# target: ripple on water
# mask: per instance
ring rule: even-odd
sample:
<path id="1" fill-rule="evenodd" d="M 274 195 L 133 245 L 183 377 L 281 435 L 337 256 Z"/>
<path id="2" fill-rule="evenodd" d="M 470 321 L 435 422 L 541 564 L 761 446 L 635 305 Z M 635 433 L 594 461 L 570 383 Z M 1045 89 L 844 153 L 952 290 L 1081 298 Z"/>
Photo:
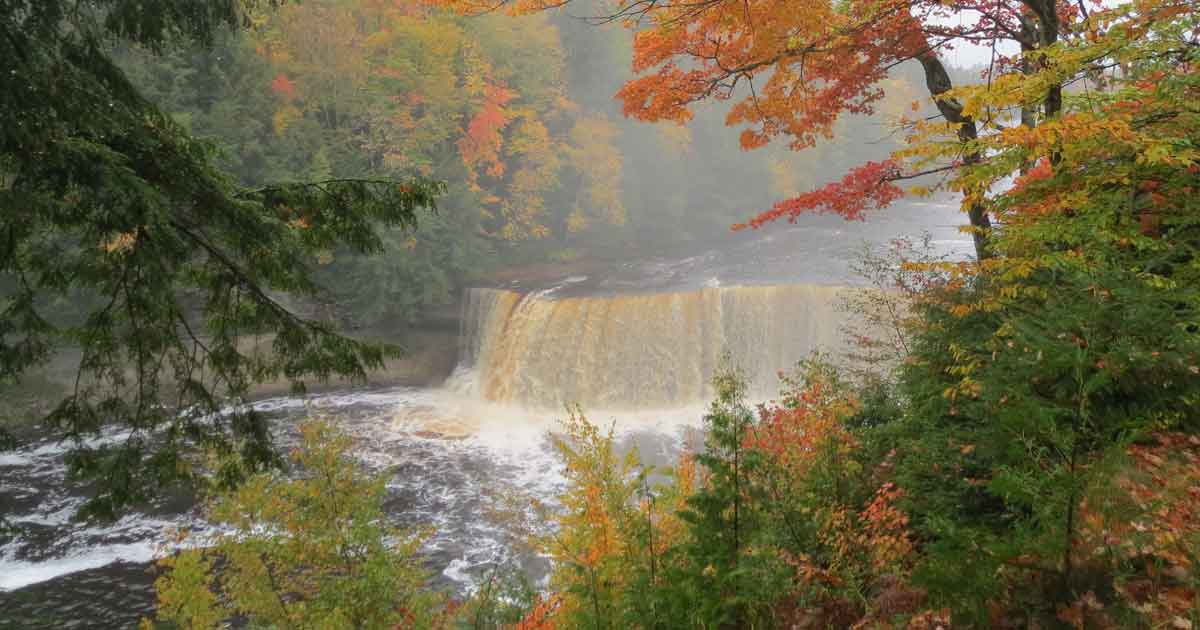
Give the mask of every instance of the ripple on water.
<path id="1" fill-rule="evenodd" d="M 433 528 L 423 553 L 439 585 L 466 593 L 498 562 L 519 566 L 537 581 L 546 575 L 549 563 L 524 547 L 531 529 L 542 527 L 532 516 L 531 501 L 535 496 L 552 508 L 565 484 L 548 435 L 562 414 L 492 406 L 472 401 L 452 391 L 406 388 L 275 398 L 255 403 L 255 408 L 267 414 L 281 449 L 297 444 L 297 420 L 316 415 L 330 416 L 362 445 L 356 454 L 366 467 L 388 475 L 386 511 L 399 526 Z M 0 472 L 5 478 L 0 497 L 8 518 L 22 528 L 21 536 L 0 540 L 0 627 L 7 627 L 5 616 L 55 619 L 49 627 L 71 627 L 71 620 L 86 619 L 137 621 L 128 611 L 149 610 L 153 603 L 151 561 L 165 550 L 168 530 L 185 527 L 204 532 L 206 526 L 188 500 L 164 501 L 105 525 L 82 523 L 70 519 L 84 498 L 84 489 L 67 484 L 62 459 L 69 445 L 45 440 L 0 457 Z M 645 458 L 660 463 L 674 455 L 684 431 L 700 416 L 697 411 L 615 415 L 593 414 L 593 420 L 612 426 L 625 447 L 637 443 Z M 128 433 L 111 432 L 89 441 L 92 447 L 125 439 Z"/>

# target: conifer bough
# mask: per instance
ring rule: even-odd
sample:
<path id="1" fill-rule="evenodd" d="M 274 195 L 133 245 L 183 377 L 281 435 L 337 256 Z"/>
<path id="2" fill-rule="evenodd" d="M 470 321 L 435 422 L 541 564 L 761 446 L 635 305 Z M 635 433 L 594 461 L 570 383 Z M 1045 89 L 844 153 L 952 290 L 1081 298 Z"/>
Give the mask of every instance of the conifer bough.
<path id="1" fill-rule="evenodd" d="M 136 90 L 107 54 L 109 44 L 122 40 L 157 51 L 176 41 L 210 42 L 218 29 L 246 27 L 256 3 L 231 0 L 0 0 L 0 378 L 14 381 L 65 345 L 78 347 L 81 357 L 74 385 L 45 421 L 72 446 L 67 463 L 72 476 L 97 482 L 83 514 L 112 517 L 126 505 L 148 500 L 164 487 L 191 479 L 197 471 L 194 446 L 215 454 L 218 478 L 227 484 L 278 462 L 263 417 L 235 404 L 254 383 L 285 377 L 299 391 L 307 378 L 360 377 L 399 349 L 347 339 L 326 325 L 301 319 L 271 297 L 281 292 L 311 296 L 317 290 L 308 273 L 317 253 L 338 246 L 368 253 L 381 249 L 377 227 L 414 227 L 419 209 L 432 209 L 443 185 L 428 181 L 335 180 L 244 189 L 213 165 L 214 147 L 191 137 Z M 106 427 L 117 427 L 118 439 L 99 446 L 83 441 Z M 269 352 L 247 351 L 248 335 L 269 343 Z M 62 304 L 71 304 L 78 317 L 64 317 Z"/>

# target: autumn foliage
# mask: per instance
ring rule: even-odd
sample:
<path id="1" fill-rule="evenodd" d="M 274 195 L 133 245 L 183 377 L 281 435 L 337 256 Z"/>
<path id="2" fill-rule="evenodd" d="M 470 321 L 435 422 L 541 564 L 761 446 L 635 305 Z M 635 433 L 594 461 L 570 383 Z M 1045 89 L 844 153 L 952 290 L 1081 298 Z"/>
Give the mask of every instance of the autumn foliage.
<path id="1" fill-rule="evenodd" d="M 509 121 L 509 114 L 502 108 L 516 96 L 501 86 L 489 85 L 485 88 L 483 105 L 471 119 L 467 127 L 466 134 L 458 143 L 463 162 L 470 167 L 484 166 L 489 177 L 499 177 L 503 175 L 505 167 L 499 156 L 503 140 L 501 133 Z"/>
<path id="2" fill-rule="evenodd" d="M 261 26 L 254 33 L 256 53 L 273 68 L 270 90 L 276 98 L 273 126 L 280 142 L 309 142 L 316 122 L 323 138 L 344 136 L 355 157 L 367 156 L 366 168 L 380 172 L 443 178 L 466 184 L 468 200 L 458 200 L 476 219 L 462 223 L 475 226 L 480 236 L 518 242 L 624 223 L 624 208 L 610 197 L 620 192 L 620 156 L 612 132 L 579 136 L 573 128 L 605 125 L 604 115 L 584 108 L 567 98 L 560 35 L 547 16 L 534 16 L 516 23 L 496 18 L 464 20 L 421 0 L 394 2 L 321 0 L 290 4 L 260 16 Z M 565 184 L 579 183 L 576 203 L 562 209 L 546 202 L 560 197 Z M 336 170 L 342 165 L 318 164 L 313 167 Z M 590 161 L 602 153 L 604 162 Z"/>
<path id="3" fill-rule="evenodd" d="M 590 8 L 600 21 L 619 21 L 635 31 L 631 66 L 637 75 L 617 92 L 626 115 L 637 120 L 683 124 L 691 120 L 698 104 L 711 101 L 728 102 L 724 123 L 739 128 L 742 149 L 760 148 L 779 138 L 792 150 L 804 150 L 832 137 L 837 123 L 848 116 L 872 114 L 894 86 L 888 84 L 889 72 L 902 64 L 919 65 L 939 124 L 956 136 L 955 155 L 932 169 L 922 169 L 901 149 L 884 163 L 868 163 L 851 169 L 842 181 L 780 202 L 747 222 L 754 227 L 814 210 L 859 219 L 867 211 L 888 205 L 902 195 L 892 182 L 978 163 L 986 153 L 973 143 L 988 132 L 993 117 L 961 103 L 942 58 L 961 45 L 990 46 L 993 52 L 984 77 L 989 84 L 1032 75 L 1053 65 L 1044 54 L 1062 39 L 1088 31 L 1081 21 L 1090 16 L 1086 4 L 1043 0 L 970 0 L 948 4 L 934 1 L 856 0 L 844 3 L 814 0 L 784 6 L 776 0 L 709 0 L 704 2 L 676 1 L 638 1 Z M 467 0 L 443 0 L 437 3 L 465 13 L 483 13 L 504 5 L 513 15 L 536 12 L 584 1 L 511 0 L 497 4 Z M 1023 103 L 1020 115 L 1023 126 L 1034 127 L 1055 117 L 1062 108 L 1062 84 L 1046 85 L 1039 103 Z M 962 203 L 974 231 L 979 258 L 988 257 L 989 209 L 966 190 Z M 929 117 L 899 116 L 890 121 L 898 133 L 922 141 Z M 1105 13 L 1098 2 L 1091 11 Z"/>
<path id="4" fill-rule="evenodd" d="M 837 357 L 815 356 L 783 375 L 778 399 L 754 406 L 734 365 L 715 375 L 701 443 L 684 453 L 673 470 L 656 470 L 575 408 L 552 438 L 567 480 L 559 500 L 535 504 L 553 527 L 533 543 L 554 565 L 546 588 L 511 628 L 1192 628 L 1200 626 L 1200 270 L 1200 61 L 1197 5 L 1185 0 L 1140 0 L 1103 10 L 1074 3 L 807 2 L 784 9 L 775 1 L 633 2 L 618 14 L 638 25 L 633 64 L 642 75 L 620 91 L 628 114 L 647 120 L 684 121 L 704 98 L 732 100 L 728 121 L 747 126 L 742 145 L 753 148 L 782 135 L 796 148 L 808 147 L 844 114 L 874 108 L 889 64 L 912 59 L 922 64 L 941 119 L 903 121 L 907 144 L 888 161 L 866 164 L 839 181 L 781 203 L 749 225 L 821 210 L 856 218 L 899 197 L 898 181 L 917 172 L 941 175 L 939 187 L 961 193 L 968 211 L 997 220 L 982 260 L 908 259 L 877 261 L 869 278 L 888 298 L 856 302 L 886 312 L 867 315 L 866 321 L 891 326 L 879 361 L 847 371 Z M 606 160 L 605 173 L 617 171 L 603 122 L 580 118 L 571 126 L 569 151 L 554 151 L 553 133 L 531 97 L 480 62 L 462 85 L 472 99 L 440 138 L 454 145 L 472 186 L 506 193 L 484 203 L 516 232 L 537 229 L 538 192 L 556 161 Z M 995 57 L 987 82 L 956 88 L 940 80 L 935 52 L 953 41 L 1017 41 L 1021 54 Z M 194 553 L 174 559 L 181 580 L 163 590 L 172 615 L 201 615 L 212 598 L 181 599 L 177 586 L 207 581 Z M 443 120 L 420 118 L 437 86 L 425 85 L 399 102 L 396 117 L 415 130 Z M 598 190 L 578 200 L 616 222 L 622 208 Z M 509 7 L 517 13 L 549 8 L 544 0 L 520 0 Z M 943 18 L 969 10 L 982 17 L 948 27 Z M 298 99 L 309 91 L 280 82 L 275 94 Z M 461 36 L 453 49 L 475 64 L 473 49 Z M 868 329 L 855 342 L 872 347 Z"/>
<path id="5" fill-rule="evenodd" d="M 984 261 L 898 260 L 872 279 L 902 279 L 889 300 L 859 303 L 889 309 L 889 360 L 850 379 L 825 361 L 805 362 L 796 376 L 784 379 L 780 398 L 750 414 L 727 376 L 716 380 L 717 401 L 705 420 L 709 438 L 694 458 L 700 468 L 680 515 L 685 526 L 675 547 L 655 554 L 668 585 L 606 593 L 614 619 L 642 619 L 624 627 L 1051 628 L 1194 628 L 1200 611 L 1200 437 L 1200 302 L 1195 261 L 1200 253 L 1200 168 L 1195 4 L 1170 0 L 1147 0 L 1106 11 L 1054 5 L 1062 35 L 995 64 L 1005 71 L 988 83 L 945 91 L 958 116 L 988 124 L 966 137 L 960 123 L 913 122 L 911 144 L 888 163 L 867 165 L 858 175 L 781 204 L 757 222 L 827 208 L 852 217 L 899 194 L 887 185 L 911 169 L 945 172 L 944 185 L 1004 224 L 988 244 L 993 256 Z M 661 5 L 641 5 L 652 24 L 637 39 L 642 69 L 652 72 L 623 91 L 636 115 L 682 118 L 693 99 L 708 97 L 721 68 L 736 68 L 763 44 L 721 30 L 744 19 L 764 19 L 751 2 L 744 16 L 716 2 L 673 17 L 700 29 L 674 28 Z M 1029 15 L 1000 6 L 985 19 L 994 27 L 1019 29 Z M 787 134 L 783 113 L 766 108 L 755 123 Z M 814 91 L 797 94 L 795 120 L 807 120 L 802 98 L 823 98 Z M 710 65 L 674 63 L 695 52 Z M 640 606 L 661 616 L 617 615 Z M 564 612 L 562 627 L 589 627 Z M 909 37 L 914 31 L 885 31 L 880 36 Z M 826 20 L 835 33 L 845 16 Z"/>
<path id="6" fill-rule="evenodd" d="M 1116 492 L 1103 502 L 1089 501 L 1081 505 L 1080 551 L 1093 566 L 1103 567 L 1117 576 L 1112 586 L 1119 596 L 1137 608 L 1151 625 L 1166 627 L 1181 626 L 1183 621 L 1190 623 L 1200 597 L 1200 508 L 1200 438 L 1194 434 L 1162 433 L 1151 436 L 1146 443 L 1131 445 L 1126 452 L 1129 464 L 1116 479 Z M 1096 594 L 1089 591 L 1073 602 L 1060 608 L 1059 617 L 1077 627 L 1116 625 L 1117 620 L 1105 613 Z"/>
<path id="7" fill-rule="evenodd" d="M 837 214 L 852 220 L 863 220 L 869 211 L 885 207 L 904 195 L 904 190 L 887 180 L 899 174 L 899 168 L 892 162 L 871 162 L 855 169 L 840 181 L 828 184 L 818 189 L 778 203 L 770 210 L 754 217 L 746 224 L 734 225 L 735 230 L 748 226 L 756 228 L 784 217 L 793 223 L 802 213 L 825 212 Z"/>
<path id="8" fill-rule="evenodd" d="M 302 426 L 302 443 L 291 454 L 292 463 L 301 471 L 293 480 L 279 473 L 265 473 L 254 477 L 236 491 L 217 497 L 209 514 L 221 528 L 212 535 L 179 536 L 186 547 L 159 562 L 165 571 L 156 582 L 159 598 L 157 620 L 194 630 L 222 627 L 227 618 L 240 616 L 279 628 L 437 628 L 440 623 L 436 608 L 440 598 L 422 588 L 426 576 L 414 558 L 422 539 L 419 533 L 399 531 L 387 525 L 381 515 L 385 479 L 364 473 L 351 458 L 352 440 L 326 421 L 314 420 Z M 148 619 L 142 627 L 155 627 Z"/>

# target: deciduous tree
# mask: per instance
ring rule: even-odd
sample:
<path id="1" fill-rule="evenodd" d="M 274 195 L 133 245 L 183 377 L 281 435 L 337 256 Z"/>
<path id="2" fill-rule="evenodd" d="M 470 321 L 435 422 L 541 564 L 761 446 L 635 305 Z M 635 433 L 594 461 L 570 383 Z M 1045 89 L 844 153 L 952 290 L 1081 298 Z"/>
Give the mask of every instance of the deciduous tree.
<path id="1" fill-rule="evenodd" d="M 954 129 L 963 145 L 946 168 L 978 162 L 982 156 L 972 145 L 983 125 L 994 124 L 987 114 L 967 112 L 951 92 L 953 84 L 940 55 L 956 46 L 1017 44 L 1024 55 L 994 54 L 986 79 L 1041 67 L 1036 53 L 1070 33 L 1084 5 L 1045 0 L 964 1 L 951 4 L 921 0 L 869 0 L 840 3 L 817 0 L 795 5 L 772 0 L 742 1 L 725 0 L 679 1 L 638 0 L 619 5 L 615 11 L 595 10 L 597 21 L 620 21 L 636 30 L 632 67 L 639 75 L 618 91 L 626 114 L 639 120 L 685 122 L 692 118 L 694 105 L 707 101 L 730 101 L 725 123 L 742 127 L 741 146 L 748 150 L 782 137 L 793 150 L 806 149 L 829 137 L 836 122 L 845 115 L 871 113 L 886 93 L 889 70 L 904 62 L 919 62 L 932 103 L 947 125 Z M 899 157 L 852 169 L 841 181 L 785 201 L 749 221 L 754 226 L 812 211 L 833 212 L 852 219 L 894 202 L 903 192 L 894 182 L 916 176 Z M 463 12 L 490 11 L 501 5 L 518 14 L 565 6 L 565 1 L 514 0 L 497 4 L 472 0 L 441 0 Z M 979 257 L 987 257 L 988 210 L 977 191 L 964 191 L 964 209 L 969 215 Z M 1034 116 L 1032 103 L 1021 120 L 1030 126 L 1056 115 L 1061 108 L 1061 84 L 1047 84 Z"/>
<path id="2" fill-rule="evenodd" d="M 426 577 L 416 557 L 420 537 L 388 527 L 383 509 L 387 476 L 366 474 L 352 458 L 353 441 L 326 421 L 316 420 L 302 426 L 302 442 L 292 454 L 293 479 L 276 472 L 255 475 L 238 489 L 217 499 L 210 513 L 218 528 L 216 535 L 185 540 L 192 546 L 160 561 L 167 570 L 156 582 L 159 596 L 158 619 L 194 630 L 220 627 L 224 621 L 237 615 L 269 627 L 302 629 L 369 628 L 432 628 L 437 595 L 425 588 Z"/>

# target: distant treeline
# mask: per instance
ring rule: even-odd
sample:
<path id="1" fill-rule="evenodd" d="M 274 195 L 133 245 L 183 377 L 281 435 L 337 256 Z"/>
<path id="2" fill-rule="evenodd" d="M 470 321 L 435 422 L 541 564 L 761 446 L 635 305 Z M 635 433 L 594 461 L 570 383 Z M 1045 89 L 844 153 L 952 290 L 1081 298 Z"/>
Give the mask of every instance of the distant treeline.
<path id="1" fill-rule="evenodd" d="M 613 95 L 629 77 L 630 32 L 625 28 L 595 28 L 569 17 L 544 14 L 514 19 L 505 16 L 463 17 L 416 2 L 383 4 L 364 0 L 321 0 L 293 4 L 255 17 L 254 29 L 222 35 L 212 48 L 183 43 L 160 56 L 130 47 L 116 55 L 139 88 L 195 135 L 215 143 L 218 163 L 251 187 L 275 182 L 348 177 L 430 177 L 450 183 L 436 215 L 423 217 L 417 231 L 388 231 L 385 255 L 366 258 L 332 250 L 320 256 L 319 276 L 349 324 L 412 323 L 425 308 L 449 302 L 466 278 L 505 265 L 653 252 L 726 236 L 730 225 L 766 208 L 774 201 L 812 188 L 862 160 L 882 156 L 896 146 L 887 124 L 920 97 L 921 85 L 908 67 L 899 68 L 875 117 L 842 120 L 833 139 L 798 154 L 777 146 L 749 153 L 738 150 L 737 129 L 726 128 L 719 108 L 707 107 L 687 126 L 626 121 Z"/>

